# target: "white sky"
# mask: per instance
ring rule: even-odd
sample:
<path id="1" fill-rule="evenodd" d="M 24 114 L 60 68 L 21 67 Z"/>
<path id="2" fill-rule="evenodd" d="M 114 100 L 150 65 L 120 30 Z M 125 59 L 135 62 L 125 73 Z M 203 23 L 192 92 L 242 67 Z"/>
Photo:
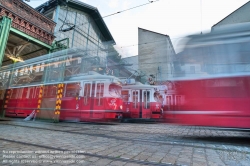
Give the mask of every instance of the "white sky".
<path id="1" fill-rule="evenodd" d="M 103 19 L 104 20 L 116 42 L 117 46 L 116 48 L 120 48 L 118 51 L 122 53 L 123 57 L 137 55 L 138 33 L 138 27 L 160 33 L 169 35 L 175 47 L 178 42 L 181 39 L 186 35 L 203 32 L 208 32 L 212 26 L 218 22 L 248 1 L 249 0 L 159 0 L 159 1 L 115 15 Z M 98 8 L 99 12 L 104 16 L 133 7 L 150 2 L 147 0 L 79 0 Z M 48 0 L 29 0 L 32 2 L 26 2 L 33 7 L 39 6 L 42 3 L 46 2 Z M 131 47 L 123 47 L 125 46 L 130 46 Z"/>

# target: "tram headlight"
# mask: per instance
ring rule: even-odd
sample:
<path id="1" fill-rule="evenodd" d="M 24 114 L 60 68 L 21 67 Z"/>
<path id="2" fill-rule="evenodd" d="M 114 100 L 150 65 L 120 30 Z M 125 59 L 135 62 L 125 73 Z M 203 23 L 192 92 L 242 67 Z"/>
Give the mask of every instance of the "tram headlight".
<path id="1" fill-rule="evenodd" d="M 123 108 L 122 104 L 121 106 L 120 104 L 120 110 L 124 109 Z"/>

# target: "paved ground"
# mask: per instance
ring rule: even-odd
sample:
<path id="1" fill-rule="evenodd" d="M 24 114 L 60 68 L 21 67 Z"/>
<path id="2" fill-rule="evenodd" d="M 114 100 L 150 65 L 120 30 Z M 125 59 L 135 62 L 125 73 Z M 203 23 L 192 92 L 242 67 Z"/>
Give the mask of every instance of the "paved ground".
<path id="1" fill-rule="evenodd" d="M 168 124 L 145 124 L 127 123 L 105 124 L 75 123 L 52 123 L 35 121 L 24 121 L 16 119 L 9 121 L 0 121 L 0 165 L 95 165 L 107 165 L 118 166 L 123 165 L 128 166 L 151 165 L 183 165 L 204 166 L 209 165 L 214 166 L 233 165 L 231 166 L 242 165 L 246 166 L 250 164 L 250 131 L 237 131 L 198 127 L 177 126 Z"/>

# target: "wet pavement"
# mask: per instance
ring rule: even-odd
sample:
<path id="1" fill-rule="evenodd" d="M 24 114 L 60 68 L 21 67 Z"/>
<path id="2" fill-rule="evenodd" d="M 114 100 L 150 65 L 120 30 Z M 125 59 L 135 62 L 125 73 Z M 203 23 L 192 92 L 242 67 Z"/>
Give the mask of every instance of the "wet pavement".
<path id="1" fill-rule="evenodd" d="M 128 166 L 151 165 L 168 165 L 219 166 L 230 165 L 234 166 L 239 165 L 247 166 L 250 165 L 250 131 L 243 131 L 213 128 L 183 126 L 179 126 L 170 124 L 142 123 L 111 123 L 107 124 L 93 123 L 66 123 L 68 122 L 53 123 L 38 121 L 24 121 L 20 119 L 11 119 L 7 121 L 0 121 L 0 165 L 95 165 L 103 165 L 118 166 L 123 165 Z"/>

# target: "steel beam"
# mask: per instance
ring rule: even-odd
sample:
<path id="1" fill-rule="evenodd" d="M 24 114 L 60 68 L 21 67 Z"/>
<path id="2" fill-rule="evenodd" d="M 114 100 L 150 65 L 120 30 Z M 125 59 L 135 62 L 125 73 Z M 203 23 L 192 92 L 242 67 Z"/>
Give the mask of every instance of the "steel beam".
<path id="1" fill-rule="evenodd" d="M 5 16 L 1 18 L 0 23 L 0 67 L 2 66 L 2 62 L 4 57 L 6 47 L 8 39 L 11 26 L 11 21 L 12 23 L 11 19 Z"/>
<path id="2" fill-rule="evenodd" d="M 12 27 L 10 28 L 10 32 L 23 38 L 27 39 L 27 41 L 28 41 L 41 46 L 48 49 L 48 50 L 52 49 L 52 46 L 45 43 L 33 37 L 26 34 L 25 33 L 18 30 Z"/>

